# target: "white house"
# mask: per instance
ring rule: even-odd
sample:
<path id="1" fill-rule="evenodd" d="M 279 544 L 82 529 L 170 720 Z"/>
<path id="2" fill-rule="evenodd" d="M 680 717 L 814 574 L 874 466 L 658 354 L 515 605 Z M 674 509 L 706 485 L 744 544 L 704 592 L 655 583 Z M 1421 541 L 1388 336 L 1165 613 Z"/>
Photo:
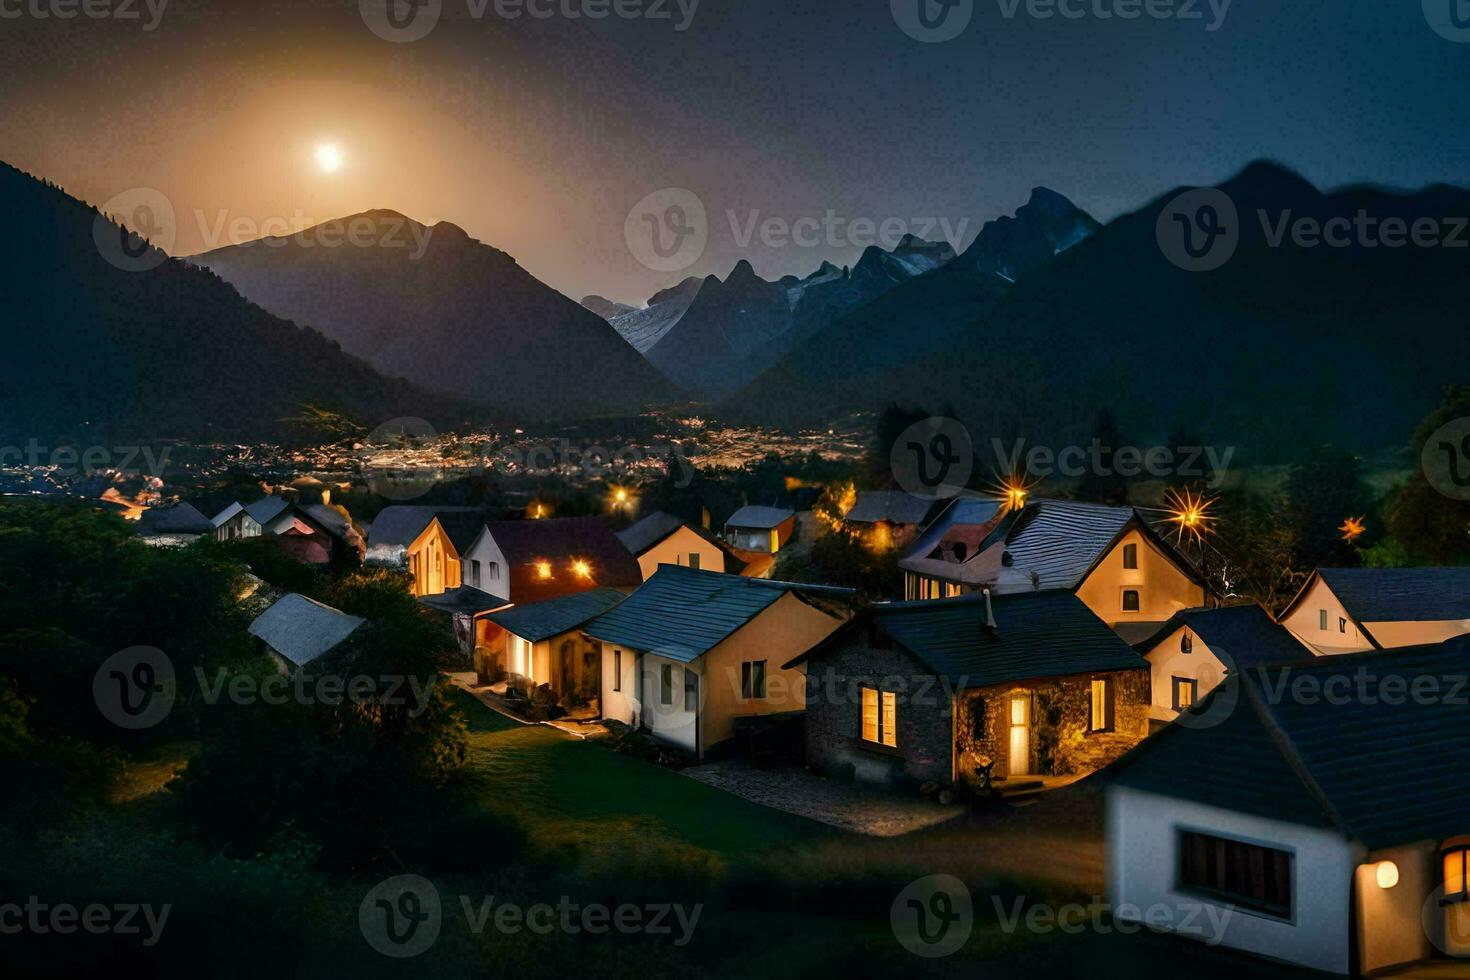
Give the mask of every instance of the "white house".
<path id="1" fill-rule="evenodd" d="M 1457 639 L 1435 646 L 1323 658 L 1297 666 L 1246 668 L 1116 765 L 1107 792 L 1108 893 L 1114 916 L 1261 956 L 1337 974 L 1361 974 L 1445 955 L 1470 955 L 1470 898 L 1465 877 L 1470 850 L 1470 726 L 1463 700 L 1470 640 Z"/>
<path id="2" fill-rule="evenodd" d="M 1149 637 L 1133 646 L 1150 663 L 1152 698 L 1150 720 L 1166 723 L 1197 703 L 1224 680 L 1226 673 L 1255 666 L 1296 663 L 1311 659 L 1311 654 L 1286 629 L 1275 622 L 1264 608 L 1254 603 L 1226 607 L 1189 609 L 1177 613 Z"/>
<path id="3" fill-rule="evenodd" d="M 738 718 L 798 712 L 805 708 L 805 679 L 801 670 L 782 666 L 826 638 L 846 621 L 851 590 L 776 582 L 665 565 L 626 601 L 584 626 L 584 633 L 601 644 L 601 701 L 603 717 L 641 728 L 697 755 L 733 737 Z"/>
<path id="4" fill-rule="evenodd" d="M 485 522 L 469 545 L 459 549 L 459 581 L 506 599 L 509 603 L 524 604 L 605 587 L 632 592 L 644 580 L 637 560 L 600 517 L 573 518 Z"/>
<path id="5" fill-rule="evenodd" d="M 1318 568 L 1279 617 L 1282 624 L 1317 654 L 1329 655 L 1434 643 L 1470 632 L 1470 567 L 1441 568 Z"/>

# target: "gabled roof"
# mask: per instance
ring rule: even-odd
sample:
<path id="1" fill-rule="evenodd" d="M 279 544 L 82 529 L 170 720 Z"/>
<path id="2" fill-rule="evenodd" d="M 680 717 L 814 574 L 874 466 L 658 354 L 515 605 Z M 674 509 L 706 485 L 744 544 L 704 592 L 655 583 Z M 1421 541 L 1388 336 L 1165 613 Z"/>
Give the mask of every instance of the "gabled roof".
<path id="1" fill-rule="evenodd" d="M 648 515 L 615 535 L 634 556 L 640 556 L 675 533 L 681 528 L 687 528 L 711 544 L 720 547 L 719 541 L 702 528 L 690 524 L 675 516 L 666 512 L 659 511 Z"/>
<path id="2" fill-rule="evenodd" d="M 1040 500 L 1026 505 L 1005 528 L 1004 537 L 1007 569 L 1002 578 L 1028 579 L 1039 590 L 1076 588 L 1137 514 L 1131 507 L 1117 507 L 1072 501 Z"/>
<path id="3" fill-rule="evenodd" d="M 487 619 L 515 635 L 533 643 L 548 639 L 579 628 L 593 619 L 609 611 L 627 598 L 625 593 L 611 589 L 598 589 L 592 591 L 572 594 L 540 602 L 516 606 L 488 615 Z"/>
<path id="4" fill-rule="evenodd" d="M 1282 614 L 1283 619 L 1295 609 L 1319 576 L 1357 622 L 1420 622 L 1470 619 L 1470 566 L 1433 568 L 1319 568 Z"/>
<path id="5" fill-rule="evenodd" d="M 634 589 L 643 582 L 642 572 L 637 560 L 600 517 L 581 517 L 541 520 L 493 521 L 485 524 L 484 531 L 501 551 L 508 565 L 510 598 L 522 604 L 595 588 Z M 570 569 L 575 562 L 586 562 L 591 572 L 590 578 L 575 577 Z M 552 578 L 543 580 L 536 567 L 543 562 L 551 566 Z"/>
<path id="6" fill-rule="evenodd" d="M 652 578 L 617 607 L 587 624 L 583 631 L 596 639 L 633 648 L 685 663 L 698 659 L 787 594 L 804 592 L 843 597 L 854 595 L 851 590 L 749 578 L 662 564 Z"/>
<path id="7" fill-rule="evenodd" d="M 484 530 L 486 523 L 483 513 L 475 511 L 451 511 L 436 514 L 425 528 L 437 521 L 454 547 L 458 555 L 462 557 L 467 553 Z"/>
<path id="8" fill-rule="evenodd" d="M 763 506 L 747 505 L 736 511 L 725 523 L 726 527 L 758 529 L 774 529 L 795 516 L 794 511 L 781 508 Z"/>
<path id="9" fill-rule="evenodd" d="M 263 527 L 287 508 L 288 502 L 281 497 L 272 495 L 260 499 L 250 504 L 245 505 L 244 509 L 250 516 L 254 520 Z"/>
<path id="10" fill-rule="evenodd" d="M 1314 655 L 1287 630 L 1276 622 L 1264 608 L 1254 603 L 1226 607 L 1185 609 L 1178 612 L 1149 636 L 1133 645 L 1146 657 L 1181 627 L 1188 627 L 1213 652 L 1225 658 L 1227 666 L 1244 667 L 1312 661 Z"/>
<path id="11" fill-rule="evenodd" d="M 263 641 L 272 649 L 296 666 L 303 666 L 320 658 L 342 643 L 366 621 L 358 617 L 351 616 L 299 594 L 291 593 L 282 598 L 254 620 L 249 627 L 249 632 Z"/>
<path id="12" fill-rule="evenodd" d="M 353 532 L 351 522 L 338 510 L 330 505 L 322 504 L 297 505 L 297 511 L 305 514 L 321 526 L 324 531 L 332 536 L 346 541 Z"/>
<path id="13" fill-rule="evenodd" d="M 418 600 L 421 604 L 439 611 L 454 614 L 474 615 L 501 608 L 509 605 L 509 601 L 470 586 L 462 585 L 443 593 L 421 596 Z"/>
<path id="14" fill-rule="evenodd" d="M 172 505 L 150 508 L 144 511 L 139 518 L 138 532 L 145 536 L 178 535 L 199 535 L 212 533 L 214 529 L 213 523 L 191 504 L 183 501 Z"/>
<path id="15" fill-rule="evenodd" d="M 224 508 L 211 519 L 211 523 L 214 528 L 219 528 L 238 514 L 244 511 L 244 506 L 237 501 L 231 503 Z"/>
<path id="16" fill-rule="evenodd" d="M 1437 645 L 1316 658 L 1307 664 L 1249 668 L 1227 680 L 1182 719 L 1129 754 L 1114 769 L 1119 784 L 1271 818 L 1315 825 L 1333 825 L 1371 849 L 1464 833 L 1467 813 L 1463 789 L 1470 784 L 1470 724 L 1466 724 L 1464 677 L 1470 669 L 1470 637 L 1459 637 Z M 1281 760 L 1292 773 L 1294 784 L 1281 778 Z"/>
<path id="17" fill-rule="evenodd" d="M 369 531 L 368 544 L 369 548 L 380 548 L 407 547 L 425 530 L 432 519 L 440 513 L 469 512 L 475 508 L 407 505 L 393 505 L 383 509 L 373 520 Z"/>
<path id="18" fill-rule="evenodd" d="M 880 604 L 869 612 L 875 628 L 958 688 L 972 688 L 1031 679 L 1147 668 L 1148 664 L 1071 592 L 1057 590 L 994 596 L 990 599 L 996 628 L 987 627 L 986 599 L 981 593 L 943 600 Z M 818 646 L 785 666 L 790 666 L 840 643 L 830 639 L 827 646 Z"/>
<path id="19" fill-rule="evenodd" d="M 910 524 L 917 525 L 923 523 L 936 505 L 936 501 L 920 497 L 901 491 L 864 491 L 858 493 L 855 504 L 844 516 L 845 522 L 875 524 L 881 522 L 905 525 Z"/>

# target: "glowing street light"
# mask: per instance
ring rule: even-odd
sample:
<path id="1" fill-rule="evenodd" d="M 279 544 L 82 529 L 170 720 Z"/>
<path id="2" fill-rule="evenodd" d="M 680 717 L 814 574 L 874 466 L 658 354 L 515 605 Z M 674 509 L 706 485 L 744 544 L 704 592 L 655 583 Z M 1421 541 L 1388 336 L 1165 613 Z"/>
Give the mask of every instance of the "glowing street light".
<path id="1" fill-rule="evenodd" d="M 1350 543 L 1354 542 L 1365 533 L 1365 515 L 1357 517 L 1348 517 L 1338 529 L 1342 534 L 1342 541 Z"/>
<path id="2" fill-rule="evenodd" d="M 1166 503 L 1170 513 L 1169 521 L 1175 525 L 1176 535 L 1179 539 L 1189 534 L 1196 542 L 1202 541 L 1204 535 L 1212 532 L 1212 526 L 1216 519 L 1209 511 L 1216 501 L 1188 490 L 1176 491 L 1171 489 L 1166 496 Z"/>

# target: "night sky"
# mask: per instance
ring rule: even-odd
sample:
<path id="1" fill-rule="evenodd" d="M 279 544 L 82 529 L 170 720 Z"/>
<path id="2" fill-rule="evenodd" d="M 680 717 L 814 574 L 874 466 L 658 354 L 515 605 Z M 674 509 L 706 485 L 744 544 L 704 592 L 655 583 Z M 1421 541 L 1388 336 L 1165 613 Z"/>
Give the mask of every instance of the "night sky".
<path id="1" fill-rule="evenodd" d="M 593 291 L 633 304 L 688 274 L 724 273 L 744 257 L 765 277 L 808 273 L 824 259 L 851 263 L 859 245 L 740 245 L 727 216 L 797 218 L 944 219 L 968 243 L 986 219 L 1014 211 L 1034 185 L 1049 185 L 1105 221 L 1181 184 L 1220 181 L 1256 157 L 1274 157 L 1324 187 L 1367 181 L 1412 188 L 1430 182 L 1470 183 L 1466 101 L 1470 48 L 1432 31 L 1424 9 L 1442 0 L 1234 0 L 1220 25 L 1208 0 L 1198 0 L 1199 19 L 1100 19 L 1091 11 L 1130 0 L 1072 0 L 1086 17 L 1035 19 L 1006 0 L 975 0 L 971 22 L 953 41 L 921 44 L 901 30 L 887 0 L 702 0 L 685 31 L 677 0 L 652 0 L 669 18 L 603 19 L 469 17 L 467 0 L 444 0 L 444 18 L 424 40 L 394 44 L 373 35 L 353 0 L 171 0 L 153 31 L 145 0 L 135 0 L 140 20 L 35 17 L 28 10 L 53 0 L 0 0 L 0 157 L 97 204 L 130 187 L 157 187 L 178 210 L 177 255 L 248 239 L 265 219 L 319 221 L 372 208 L 394 208 L 422 221 L 452 220 L 573 298 Z M 636 201 L 670 185 L 695 191 L 710 213 L 710 245 L 694 267 L 666 274 L 641 266 L 624 243 L 624 221 Z M 323 174 L 312 155 L 325 141 L 342 149 L 340 172 Z"/>

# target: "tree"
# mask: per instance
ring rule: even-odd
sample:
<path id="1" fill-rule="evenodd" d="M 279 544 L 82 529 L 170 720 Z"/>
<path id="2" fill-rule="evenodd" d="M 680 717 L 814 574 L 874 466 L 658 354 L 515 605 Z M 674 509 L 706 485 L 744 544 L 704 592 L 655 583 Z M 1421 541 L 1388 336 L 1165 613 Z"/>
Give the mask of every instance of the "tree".
<path id="1" fill-rule="evenodd" d="M 1088 466 L 1077 486 L 1076 495 L 1079 500 L 1118 506 L 1126 504 L 1128 500 L 1129 480 L 1117 472 L 1115 461 L 1116 451 L 1125 444 L 1116 419 L 1110 408 L 1102 408 L 1097 415 L 1092 443 L 1087 454 Z"/>
<path id="2" fill-rule="evenodd" d="M 1342 527 L 1346 520 L 1364 515 L 1373 510 L 1373 495 L 1363 479 L 1361 461 L 1352 453 L 1328 445 L 1314 450 L 1291 468 L 1286 481 L 1286 516 L 1295 534 L 1294 564 L 1307 567 L 1357 565 L 1359 560 L 1354 544 L 1344 538 Z M 1357 544 L 1368 545 L 1371 541 L 1363 540 Z"/>
<path id="3" fill-rule="evenodd" d="M 1392 492 L 1384 508 L 1385 522 L 1390 534 L 1407 554 L 1414 556 L 1416 564 L 1459 564 L 1470 562 L 1470 500 L 1455 499 L 1441 492 L 1430 483 L 1419 463 L 1428 439 L 1443 426 L 1455 420 L 1470 417 L 1470 386 L 1458 385 L 1447 389 L 1441 405 L 1421 422 L 1412 438 L 1412 457 L 1417 467 L 1409 480 Z"/>

